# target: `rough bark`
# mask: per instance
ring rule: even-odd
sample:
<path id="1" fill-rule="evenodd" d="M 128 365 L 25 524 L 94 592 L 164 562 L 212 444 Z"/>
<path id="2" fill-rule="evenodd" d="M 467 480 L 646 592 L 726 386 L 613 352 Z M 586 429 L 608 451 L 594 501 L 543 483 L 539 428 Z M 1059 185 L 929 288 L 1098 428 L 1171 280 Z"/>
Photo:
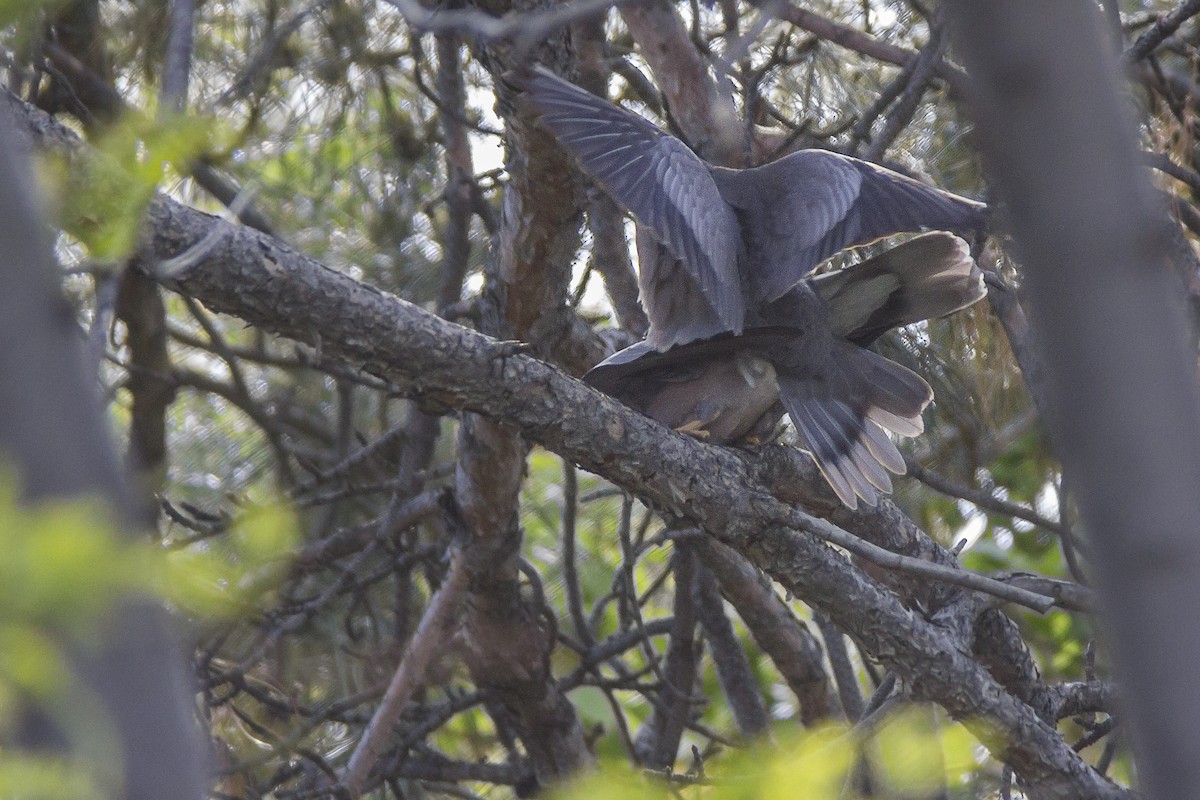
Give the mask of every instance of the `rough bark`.
<path id="1" fill-rule="evenodd" d="M 166 470 L 167 448 L 166 415 L 177 390 L 171 377 L 171 365 L 167 345 L 166 313 L 159 287 L 140 272 L 130 270 L 121 275 L 116 310 L 117 315 L 125 324 L 130 370 L 127 386 L 132 396 L 127 461 L 127 468 L 138 477 L 146 497 L 151 498 L 159 489 Z M 147 516 L 152 522 L 155 513 L 151 510 Z"/>
<path id="2" fill-rule="evenodd" d="M 787 476 L 790 497 L 818 510 L 834 505 L 830 494 L 795 452 L 776 446 L 754 456 L 732 449 L 706 446 L 671 432 L 507 345 L 447 322 L 380 291 L 335 272 L 265 236 L 157 198 L 149 209 L 141 259 L 146 269 L 209 238 L 190 269 L 166 280 L 175 288 L 264 329 L 314 345 L 317 330 L 324 352 L 395 383 L 412 396 L 500 418 L 520 429 L 525 436 L 632 491 L 651 504 L 689 520 L 735 548 L 812 607 L 825 611 L 869 652 L 911 684 L 917 697 L 936 701 L 977 730 L 993 750 L 1048 796 L 1124 796 L 1080 759 L 1033 710 L 1000 687 L 970 655 L 969 632 L 936 616 L 931 620 L 904 607 L 897 597 L 810 535 L 788 528 L 792 511 L 777 500 L 757 477 Z M 938 550 L 910 521 L 897 529 L 879 528 L 904 519 L 891 503 L 882 502 L 878 508 L 832 515 L 853 522 L 853 530 L 878 538 L 896 537 L 913 549 Z M 31 135 L 44 142 L 68 138 L 49 121 L 26 109 L 23 116 Z M 930 581 L 909 580 L 913 593 Z"/>
<path id="3" fill-rule="evenodd" d="M 742 556 L 714 539 L 706 538 L 697 541 L 696 548 L 704 565 L 716 575 L 722 593 L 734 607 L 759 646 L 768 655 L 798 700 L 801 722 L 807 726 L 836 715 L 836 700 L 823 663 L 823 651 L 818 640 L 775 593 L 770 581 Z"/>
<path id="4" fill-rule="evenodd" d="M 465 415 L 460 426 L 455 485 L 457 503 L 472 539 L 467 551 L 469 583 L 465 624 L 469 666 L 478 685 L 491 691 L 511 717 L 532 762 L 538 781 L 545 786 L 575 774 L 592 762 L 575 709 L 555 682 L 549 662 L 556 635 L 541 607 L 523 594 L 519 564 L 522 535 L 519 525 L 519 496 L 528 448 L 517 428 L 491 416 Z M 582 208 L 581 191 L 564 153 L 551 142 L 548 135 L 514 109 L 508 117 L 510 183 L 505 187 L 497 248 L 491 253 L 481 305 L 482 329 L 493 335 L 528 342 L 543 356 L 580 373 L 601 357 L 600 342 L 569 305 L 571 266 L 578 245 Z M 544 49 L 553 58 L 559 41 L 553 36 Z"/>
<path id="5" fill-rule="evenodd" d="M 746 737 L 760 736 L 769 728 L 769 715 L 755 674 L 732 624 L 726 615 L 718 584 L 712 572 L 700 564 L 697 568 L 697 578 L 692 585 L 697 616 L 705 633 L 722 691 L 732 712 L 739 732 Z"/>

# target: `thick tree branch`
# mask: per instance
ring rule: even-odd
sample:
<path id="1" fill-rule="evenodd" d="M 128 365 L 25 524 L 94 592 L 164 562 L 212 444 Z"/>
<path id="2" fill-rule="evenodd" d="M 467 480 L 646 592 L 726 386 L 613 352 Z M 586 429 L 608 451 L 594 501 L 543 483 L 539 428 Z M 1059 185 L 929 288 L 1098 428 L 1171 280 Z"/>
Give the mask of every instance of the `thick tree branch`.
<path id="1" fill-rule="evenodd" d="M 704 536 L 696 540 L 695 547 L 704 565 L 716 576 L 722 593 L 735 608 L 759 646 L 768 655 L 799 701 L 801 722 L 807 726 L 835 715 L 836 698 L 823 664 L 823 651 L 818 640 L 775 593 L 770 581 L 743 557 L 711 537 Z"/>
<path id="2" fill-rule="evenodd" d="M 1161 43 L 1175 32 L 1186 21 L 1200 12 L 1200 0 L 1184 0 L 1170 12 L 1161 16 L 1153 25 L 1140 35 L 1136 41 L 1124 52 L 1124 58 L 1129 62 L 1139 61 L 1152 53 Z"/>
<path id="3" fill-rule="evenodd" d="M 998 757 L 1010 763 L 1044 796 L 1118 797 L 1124 794 L 1096 773 L 1033 710 L 999 687 L 987 671 L 968 655 L 970 647 L 957 626 L 943 627 L 904 607 L 900 600 L 819 540 L 780 524 L 794 515 L 757 480 L 756 472 L 783 474 L 778 465 L 799 457 L 771 447 L 758 459 L 732 449 L 708 446 L 674 433 L 504 343 L 456 326 L 386 293 L 331 270 L 267 237 L 158 197 L 149 207 L 139 261 L 147 271 L 207 239 L 213 242 L 189 269 L 162 279 L 173 288 L 262 328 L 309 344 L 398 385 L 415 398 L 481 413 L 517 426 L 525 436 L 632 491 L 651 504 L 688 519 L 735 548 L 811 606 L 827 613 L 874 655 L 909 682 L 918 698 L 935 700 L 976 730 Z M 69 139 L 48 119 L 12 100 L 27 132 L 46 145 Z M 866 529 L 900 515 L 888 501 L 876 509 L 838 513 L 862 519 L 854 527 Z M 813 474 L 811 483 L 790 486 L 793 495 L 805 495 L 816 509 L 831 503 Z M 915 527 L 907 535 L 921 548 Z"/>
<path id="4" fill-rule="evenodd" d="M 167 343 L 166 312 L 159 288 L 143 274 L 127 269 L 121 276 L 116 309 L 117 316 L 125 323 L 131 368 L 127 384 L 132 397 L 127 458 L 127 469 L 140 480 L 146 499 L 159 490 L 166 473 L 167 446 L 166 415 L 176 392 L 176 386 L 171 376 L 171 365 Z M 151 512 L 147 518 L 152 521 L 155 515 Z"/>
<path id="5" fill-rule="evenodd" d="M 522 532 L 517 522 L 527 446 L 518 429 L 492 416 L 465 414 L 459 428 L 459 455 L 455 475 L 456 499 L 471 540 L 468 550 L 469 592 L 465 625 L 468 662 L 477 685 L 490 690 L 511 715 L 540 782 L 545 786 L 576 773 L 591 761 L 576 711 L 555 683 L 549 664 L 556 637 L 541 606 L 523 596 L 519 566 Z M 481 326 L 489 334 L 530 341 L 540 354 L 579 372 L 599 358 L 598 342 L 568 304 L 572 257 L 578 248 L 582 197 L 565 155 L 542 130 L 514 109 L 506 119 L 510 148 L 498 243 L 491 253 L 485 276 Z M 543 56 L 554 58 L 562 49 L 562 42 L 554 36 L 543 44 Z M 487 53 L 499 70 L 502 57 Z"/>

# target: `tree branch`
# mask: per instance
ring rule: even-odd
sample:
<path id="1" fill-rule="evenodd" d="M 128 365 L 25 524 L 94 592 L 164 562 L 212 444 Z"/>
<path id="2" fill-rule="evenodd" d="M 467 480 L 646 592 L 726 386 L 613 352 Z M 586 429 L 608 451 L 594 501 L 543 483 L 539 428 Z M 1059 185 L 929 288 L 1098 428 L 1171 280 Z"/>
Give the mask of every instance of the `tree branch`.
<path id="1" fill-rule="evenodd" d="M 1200 0 L 1184 0 L 1170 12 L 1161 16 L 1151 27 L 1141 34 L 1135 42 L 1124 53 L 1125 60 L 1132 63 L 1139 61 L 1149 55 L 1166 39 L 1170 36 L 1186 21 L 1200 12 Z"/>
<path id="2" fill-rule="evenodd" d="M 350 759 L 340 782 L 352 798 L 359 798 L 371 770 L 377 761 L 385 743 L 407 702 L 422 685 L 433 658 L 442 652 L 457 623 L 454 617 L 462 601 L 466 582 L 466 572 L 461 554 L 457 554 L 452 558 L 448 574 L 427 607 L 418 628 L 409 641 L 385 694 Z"/>
<path id="3" fill-rule="evenodd" d="M 506 344 L 457 326 L 291 250 L 271 238 L 157 197 L 149 207 L 137 261 L 146 271 L 215 234 L 215 244 L 188 269 L 163 279 L 169 286 L 265 330 L 308 343 L 399 386 L 412 397 L 480 413 L 518 427 L 525 436 L 632 491 L 647 502 L 691 521 L 736 549 L 815 609 L 825 611 L 874 655 L 912 685 L 916 696 L 938 702 L 976 731 L 998 757 L 1013 764 L 1026 780 L 1051 792 L 1103 798 L 1126 796 L 1081 760 L 1035 712 L 1006 692 L 968 655 L 970 647 L 957 629 L 940 626 L 904 607 L 898 599 L 818 539 L 779 524 L 793 514 L 756 477 L 784 474 L 779 465 L 802 457 L 786 448 L 768 448 L 757 458 L 734 449 L 708 446 L 670 431 Z M 7 95 L 27 134 L 46 145 L 74 146 L 54 122 Z M 850 517 L 852 527 L 867 529 L 900 515 L 889 501 L 875 509 L 833 514 Z M 833 507 L 813 468 L 810 481 L 790 484 L 790 494 L 817 507 Z M 891 523 L 916 548 L 935 548 L 921 542 L 918 528 Z"/>

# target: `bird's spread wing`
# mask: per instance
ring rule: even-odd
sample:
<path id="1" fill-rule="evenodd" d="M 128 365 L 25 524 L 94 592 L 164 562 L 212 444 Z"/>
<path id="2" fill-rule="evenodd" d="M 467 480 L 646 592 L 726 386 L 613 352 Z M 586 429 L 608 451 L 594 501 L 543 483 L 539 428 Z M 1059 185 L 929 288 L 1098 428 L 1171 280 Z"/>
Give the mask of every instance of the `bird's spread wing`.
<path id="1" fill-rule="evenodd" d="M 945 316 L 973 304 L 986 294 L 981 273 L 972 259 L 966 242 L 948 233 L 935 232 L 921 235 L 861 263 L 813 278 L 812 285 L 826 305 L 834 334 L 866 347 L 888 330 L 923 320 Z"/>
<path id="2" fill-rule="evenodd" d="M 619 203 L 629 210 L 684 266 L 727 329 L 740 332 L 746 312 L 737 269 L 740 232 L 736 216 L 720 195 L 708 166 L 685 145 L 637 115 L 605 101 L 540 68 L 516 76 L 513 82 L 525 92 L 541 116 L 541 123 Z M 646 298 L 647 308 L 657 306 L 652 298 Z"/>
<path id="3" fill-rule="evenodd" d="M 985 205 L 926 185 L 883 167 L 823 150 L 805 150 L 758 168 L 738 172 L 721 170 L 715 175 L 727 199 L 741 211 L 750 249 L 752 286 L 757 299 L 769 301 L 777 298 L 828 257 L 845 248 L 866 243 L 890 234 L 933 229 L 963 232 L 983 229 Z"/>

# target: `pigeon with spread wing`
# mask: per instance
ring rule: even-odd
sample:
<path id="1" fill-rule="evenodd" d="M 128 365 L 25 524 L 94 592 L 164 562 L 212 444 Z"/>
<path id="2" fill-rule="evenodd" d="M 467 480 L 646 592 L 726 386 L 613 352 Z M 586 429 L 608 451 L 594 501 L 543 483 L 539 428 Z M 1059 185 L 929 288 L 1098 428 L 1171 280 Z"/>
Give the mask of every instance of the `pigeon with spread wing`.
<path id="1" fill-rule="evenodd" d="M 927 233 L 852 267 L 803 281 L 805 285 L 767 312 L 782 324 L 755 326 L 738 335 L 727 333 L 658 351 L 644 340 L 611 356 L 585 375 L 586 382 L 665 424 L 715 444 L 766 438 L 786 411 L 805 440 L 817 466 L 841 500 L 853 509 L 860 498 L 873 505 L 878 491 L 892 491 L 888 471 L 904 474 L 904 460 L 884 430 L 911 437 L 923 431 L 922 411 L 932 398 L 930 386 L 915 373 L 867 349 L 883 332 L 923 320 L 944 316 L 973 304 L 985 294 L 981 273 L 970 258 L 966 242 L 946 232 Z"/>
<path id="2" fill-rule="evenodd" d="M 961 309 L 983 296 L 982 282 L 964 241 L 947 233 L 929 233 L 848 270 L 811 279 L 813 268 L 838 251 L 897 233 L 925 230 L 978 231 L 983 229 L 985 205 L 923 184 L 877 165 L 823 150 L 802 150 L 760 167 L 740 170 L 709 165 L 679 140 L 639 117 L 537 67 L 511 77 L 539 113 L 541 123 L 662 247 L 639 266 L 640 295 L 651 324 L 646 340 L 613 355 L 584 377 L 589 383 L 668 425 L 718 444 L 763 435 L 787 412 L 834 491 L 851 508 L 891 489 L 887 471 L 904 473 L 903 459 L 883 429 L 909 437 L 922 431 L 921 412 L 932 398 L 932 390 L 917 374 L 864 348 L 885 330 Z"/>

